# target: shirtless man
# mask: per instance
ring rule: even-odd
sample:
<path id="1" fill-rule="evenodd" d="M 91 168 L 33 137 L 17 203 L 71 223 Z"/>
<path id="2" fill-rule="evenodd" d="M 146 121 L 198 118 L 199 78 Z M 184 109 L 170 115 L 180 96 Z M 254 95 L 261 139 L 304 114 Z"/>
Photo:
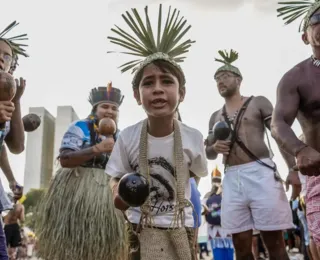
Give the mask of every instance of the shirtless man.
<path id="1" fill-rule="evenodd" d="M 21 245 L 21 241 L 20 226 L 24 221 L 25 217 L 24 211 L 24 206 L 17 201 L 17 199 L 13 198 L 15 204 L 12 210 L 10 210 L 8 214 L 4 217 L 4 222 L 5 226 L 4 229 L 7 243 L 9 258 L 11 260 L 15 260 L 18 247 Z"/>
<path id="2" fill-rule="evenodd" d="M 291 210 L 282 184 L 274 168 L 275 164 L 270 158 L 270 152 L 264 141 L 265 127 L 270 128 L 270 124 L 273 108 L 269 100 L 262 96 L 250 98 L 241 96 L 239 89 L 242 79 L 239 69 L 230 64 L 239 56 L 232 50 L 230 54 L 219 52 L 223 59 L 224 66 L 220 67 L 215 74 L 215 78 L 220 95 L 225 99 L 225 108 L 214 112 L 210 119 L 209 126 L 209 134 L 216 121 L 229 121 L 230 125 L 236 129 L 235 135 L 232 134 L 230 140 L 219 140 L 215 141 L 208 138 L 206 150 L 207 158 L 213 160 L 217 158 L 218 154 L 223 154 L 226 168 L 223 184 L 221 225 L 228 233 L 232 234 L 237 260 L 253 260 L 252 247 L 252 229 L 260 230 L 269 254 L 269 260 L 289 260 L 286 250 L 282 231 L 293 227 Z M 289 169 L 294 166 L 294 156 L 284 156 Z M 234 142 L 232 136 L 238 137 Z M 248 149 L 244 150 L 243 145 Z M 242 107 L 247 107 L 245 111 Z M 248 155 L 248 150 L 252 153 Z"/>
<path id="3" fill-rule="evenodd" d="M 308 175 L 307 180 L 307 192 L 306 197 L 307 219 L 309 230 L 317 247 L 317 251 L 319 254 L 315 259 L 320 259 L 320 177 L 320 159 L 320 77 L 320 9 L 320 2 L 318 1 L 311 5 L 309 10 L 304 19 L 302 39 L 305 44 L 310 44 L 313 55 L 295 66 L 286 73 L 281 80 L 278 86 L 277 93 L 277 100 L 272 120 L 272 134 L 281 148 L 295 156 L 297 160 L 297 167 L 303 175 Z M 291 128 L 293 123 L 296 118 L 300 124 L 305 138 L 305 143 L 299 139 Z M 295 183 L 299 182 L 298 176 L 298 172 L 293 172 L 290 178 L 291 182 Z M 292 6 L 295 3 L 291 2 Z"/>

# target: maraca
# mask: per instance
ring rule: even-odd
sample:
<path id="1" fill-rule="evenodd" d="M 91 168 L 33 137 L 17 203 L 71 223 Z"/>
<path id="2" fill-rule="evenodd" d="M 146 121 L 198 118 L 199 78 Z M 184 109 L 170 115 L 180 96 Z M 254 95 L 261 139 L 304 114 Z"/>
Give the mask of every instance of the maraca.
<path id="1" fill-rule="evenodd" d="M 10 74 L 3 71 L 0 71 L 0 101 L 11 101 L 14 97 L 16 92 L 17 86 L 16 88 L 16 83 L 14 79 Z"/>
<path id="2" fill-rule="evenodd" d="M 115 134 L 117 129 L 117 128 L 116 124 L 114 120 L 110 118 L 104 118 L 99 121 L 99 125 L 98 129 L 99 133 L 100 134 L 104 136 L 111 136 Z"/>
<path id="3" fill-rule="evenodd" d="M 118 185 L 118 194 L 123 202 L 124 202 L 131 207 L 138 207 L 142 206 L 147 199 L 150 193 L 148 180 L 145 177 L 138 173 L 128 173 L 121 178 Z"/>
<path id="4" fill-rule="evenodd" d="M 39 116 L 35 114 L 31 113 L 26 115 L 22 118 L 24 129 L 26 132 L 30 132 L 34 131 L 40 126 L 41 122 L 41 120 Z"/>
<path id="5" fill-rule="evenodd" d="M 219 121 L 214 125 L 212 129 L 212 133 L 209 134 L 208 139 L 208 145 L 212 145 L 213 144 L 218 140 L 226 140 L 229 136 L 231 132 L 231 130 L 228 124 L 224 121 Z"/>
<path id="6" fill-rule="evenodd" d="M 15 80 L 14 79 L 10 74 L 3 71 L 0 71 L 0 101 L 11 101 L 14 97 L 16 93 L 16 89 L 17 89 Z M 5 123 L 1 123 L 0 125 L 0 129 L 2 129 L 2 131 L 5 127 Z"/>

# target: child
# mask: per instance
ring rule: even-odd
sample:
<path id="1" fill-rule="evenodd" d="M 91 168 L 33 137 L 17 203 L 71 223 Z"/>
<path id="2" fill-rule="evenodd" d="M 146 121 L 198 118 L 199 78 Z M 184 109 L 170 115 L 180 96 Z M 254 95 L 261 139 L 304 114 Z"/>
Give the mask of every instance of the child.
<path id="1" fill-rule="evenodd" d="M 210 192 L 206 194 L 203 201 L 205 204 L 207 210 L 205 214 L 206 220 L 208 224 L 208 232 L 213 255 L 213 259 L 218 260 L 234 260 L 234 250 L 231 236 L 227 233 L 221 225 L 221 206 L 222 196 L 221 173 L 216 166 L 212 173 L 212 188 Z"/>
<path id="2" fill-rule="evenodd" d="M 146 6 L 146 16 L 148 31 L 148 40 L 143 41 L 153 46 L 145 46 L 143 54 L 148 56 L 145 60 L 137 63 L 138 67 L 134 68 L 135 74 L 133 82 L 134 96 L 138 105 L 142 105 L 147 115 L 147 119 L 125 129 L 121 132 L 106 166 L 106 173 L 112 176 L 111 185 L 114 191 L 115 197 L 118 201 L 117 184 L 122 176 L 131 172 L 138 172 L 146 177 L 150 184 L 150 195 L 146 202 L 139 208 L 128 208 L 125 213 L 135 233 L 139 233 L 133 246 L 139 248 L 132 255 L 132 259 L 175 260 L 190 260 L 196 258 L 195 249 L 194 225 L 190 200 L 191 195 L 189 178 L 194 176 L 203 177 L 207 175 L 207 164 L 203 142 L 203 137 L 200 132 L 174 119 L 175 113 L 180 103 L 184 101 L 185 91 L 185 78 L 182 70 L 177 63 L 182 60 L 178 56 L 186 51 L 191 43 L 190 39 L 187 44 L 182 50 L 176 47 L 184 33 L 183 25 L 178 31 L 175 24 L 170 24 L 176 31 L 174 36 L 169 38 L 166 34 L 172 33 L 169 25 L 165 27 L 162 39 L 154 40 L 149 23 L 148 10 Z M 109 37 L 114 43 L 123 42 L 126 38 L 119 40 L 113 37 Z M 175 16 L 180 14 L 175 10 L 172 14 L 173 21 L 177 21 Z M 162 8 L 160 4 L 159 21 L 161 21 Z M 137 11 L 133 8 L 134 17 L 139 16 Z M 138 35 L 136 42 L 143 37 L 135 30 Z M 123 68 L 124 71 L 134 67 L 133 66 Z M 142 49 L 140 43 L 135 49 Z M 132 20 L 126 18 L 128 24 Z M 172 19 L 169 14 L 168 19 Z"/>

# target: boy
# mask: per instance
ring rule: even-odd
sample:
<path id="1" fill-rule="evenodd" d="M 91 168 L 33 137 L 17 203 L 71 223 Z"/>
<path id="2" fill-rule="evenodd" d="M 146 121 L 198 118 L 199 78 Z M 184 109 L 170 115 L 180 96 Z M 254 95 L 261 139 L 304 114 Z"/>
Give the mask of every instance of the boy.
<path id="1" fill-rule="evenodd" d="M 195 247 L 196 243 L 194 235 L 192 209 L 190 201 L 191 193 L 190 189 L 189 178 L 194 176 L 203 177 L 207 175 L 207 166 L 202 133 L 174 119 L 178 106 L 184 100 L 185 92 L 185 79 L 182 69 L 177 63 L 181 59 L 176 57 L 183 53 L 176 46 L 182 36 L 183 26 L 176 33 L 176 39 L 163 36 L 155 45 L 156 40 L 150 40 L 152 46 L 145 46 L 149 52 L 143 52 L 148 58 L 136 64 L 133 86 L 134 96 L 138 105 L 142 105 L 147 115 L 147 119 L 125 129 L 121 132 L 106 167 L 106 173 L 112 176 L 111 185 L 114 191 L 115 197 L 119 202 L 119 196 L 117 192 L 117 184 L 122 176 L 131 172 L 138 172 L 149 179 L 150 189 L 150 195 L 146 202 L 139 208 L 128 207 L 126 215 L 134 231 L 140 233 L 135 242 L 139 244 L 138 250 L 132 255 L 133 259 L 176 260 L 188 260 L 195 259 Z M 172 15 L 174 21 L 180 15 L 175 10 Z M 123 42 L 113 37 L 109 37 L 113 43 Z M 159 21 L 161 21 L 162 8 L 160 4 Z M 148 11 L 146 6 L 146 20 L 149 21 Z M 138 39 L 142 39 L 138 32 L 134 30 Z M 170 33 L 170 26 L 163 31 Z M 124 68 L 124 72 L 133 66 Z M 152 32 L 147 37 L 153 38 Z M 132 11 L 138 16 L 136 9 Z"/>

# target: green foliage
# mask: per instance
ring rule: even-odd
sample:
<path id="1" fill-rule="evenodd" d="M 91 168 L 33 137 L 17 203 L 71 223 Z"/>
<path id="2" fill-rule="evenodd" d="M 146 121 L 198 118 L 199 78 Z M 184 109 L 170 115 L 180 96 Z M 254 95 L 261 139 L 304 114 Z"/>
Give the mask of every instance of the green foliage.
<path id="1" fill-rule="evenodd" d="M 292 1 L 278 2 L 278 4 L 282 6 L 277 9 L 278 14 L 277 16 L 282 18 L 285 22 L 285 25 L 287 25 L 298 19 L 299 17 L 304 16 L 304 18 L 300 23 L 299 27 L 299 31 L 301 31 L 305 29 L 307 25 L 307 21 L 310 17 L 309 16 L 319 7 L 320 1 L 320 0 L 302 0 L 298 1 Z"/>
<path id="2" fill-rule="evenodd" d="M 26 195 L 26 199 L 23 203 L 23 204 L 25 208 L 25 212 L 26 214 L 31 213 L 33 213 L 43 196 L 46 190 L 44 189 L 31 189 Z"/>
<path id="3" fill-rule="evenodd" d="M 218 52 L 222 59 L 219 59 L 215 58 L 215 61 L 223 63 L 227 65 L 231 65 L 232 63 L 238 59 L 238 53 L 232 49 L 228 53 L 225 49 L 224 51 L 220 50 Z"/>
<path id="4" fill-rule="evenodd" d="M 0 31 L 0 38 L 4 39 L 5 40 L 10 44 L 15 55 L 21 55 L 25 57 L 29 57 L 29 56 L 24 48 L 25 47 L 29 46 L 28 45 L 20 43 L 19 41 L 21 41 L 28 40 L 27 35 L 28 34 L 23 34 L 15 36 L 10 37 L 6 37 L 7 33 L 9 33 L 12 29 L 18 25 L 20 24 L 15 21 L 14 21 L 6 27 L 1 33 Z"/>
<path id="5" fill-rule="evenodd" d="M 37 210 L 40 203 L 46 191 L 46 189 L 31 189 L 26 195 L 26 199 L 23 203 L 23 204 L 25 208 L 25 226 L 29 227 L 32 230 L 36 229 L 35 228 L 36 222 L 36 217 L 38 213 Z"/>
<path id="6" fill-rule="evenodd" d="M 155 53 L 159 52 L 167 54 L 177 63 L 184 61 L 185 57 L 181 57 L 181 55 L 188 52 L 188 50 L 195 41 L 188 39 L 181 43 L 180 41 L 190 29 L 192 25 L 186 26 L 187 20 L 180 16 L 180 11 L 174 9 L 172 13 L 170 6 L 164 27 L 162 30 L 162 5 L 160 4 L 158 16 L 157 32 L 156 39 L 153 31 L 148 12 L 148 7 L 145 7 L 145 24 L 137 10 L 133 7 L 131 15 L 128 11 L 124 14 L 122 16 L 128 26 L 135 37 L 129 34 L 127 29 L 122 29 L 116 25 L 110 30 L 117 35 L 115 37 L 111 36 L 108 37 L 111 43 L 118 45 L 128 50 L 128 51 L 119 53 L 132 55 L 136 57 L 141 57 L 141 58 L 130 61 L 120 66 L 122 73 L 133 68 L 133 73 L 145 58 Z"/>

